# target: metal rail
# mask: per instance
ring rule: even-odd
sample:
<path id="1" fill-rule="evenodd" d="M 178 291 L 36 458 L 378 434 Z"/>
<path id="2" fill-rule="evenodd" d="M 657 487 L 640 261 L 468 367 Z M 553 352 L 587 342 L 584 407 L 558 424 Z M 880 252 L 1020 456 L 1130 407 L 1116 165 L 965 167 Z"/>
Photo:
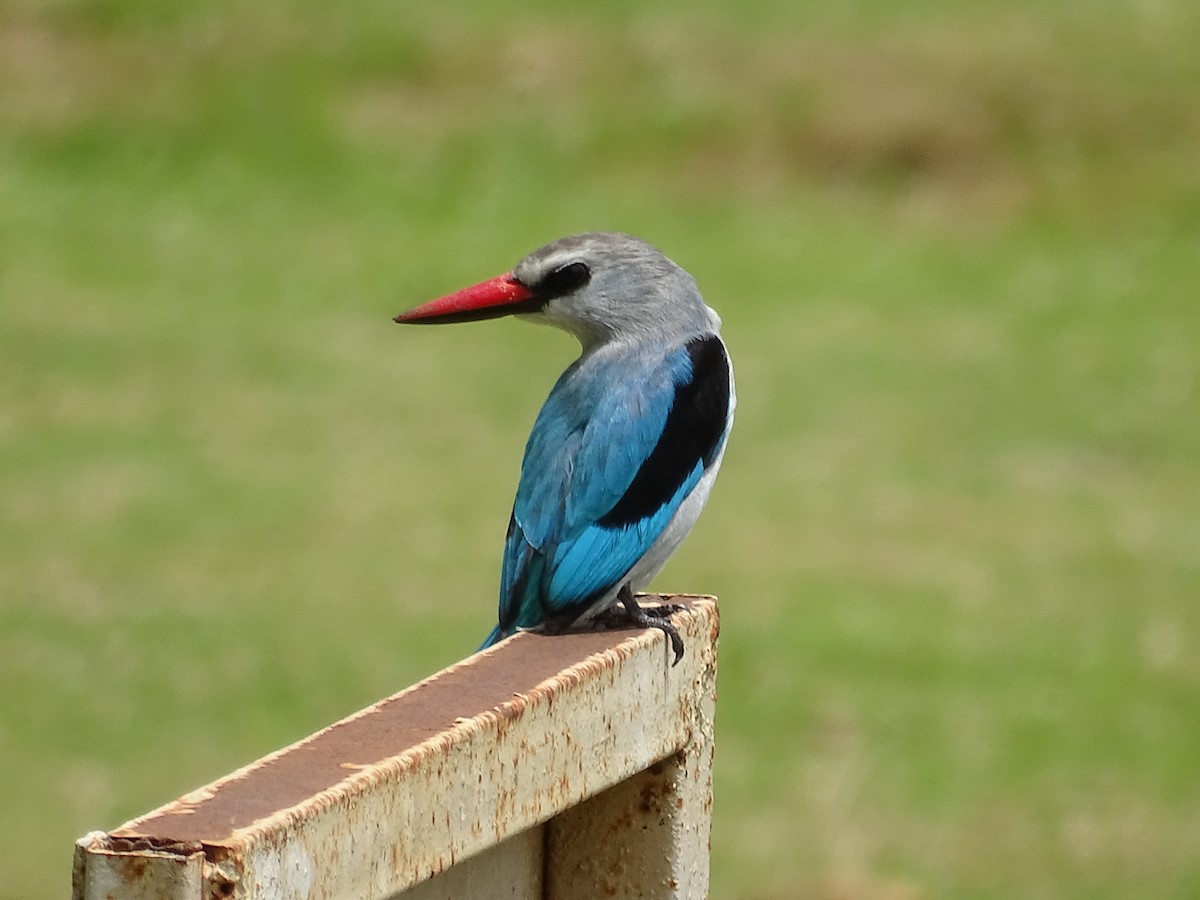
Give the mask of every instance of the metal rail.
<path id="1" fill-rule="evenodd" d="M 665 636 L 659 631 L 581 633 L 551 637 L 526 632 L 114 830 L 88 834 L 76 843 L 73 878 L 74 900 L 164 900 L 388 898 L 418 900 L 510 897 L 556 900 L 608 897 L 698 900 L 707 896 L 718 614 L 713 598 L 673 596 L 687 608 L 674 618 L 688 650 L 674 669 Z"/>

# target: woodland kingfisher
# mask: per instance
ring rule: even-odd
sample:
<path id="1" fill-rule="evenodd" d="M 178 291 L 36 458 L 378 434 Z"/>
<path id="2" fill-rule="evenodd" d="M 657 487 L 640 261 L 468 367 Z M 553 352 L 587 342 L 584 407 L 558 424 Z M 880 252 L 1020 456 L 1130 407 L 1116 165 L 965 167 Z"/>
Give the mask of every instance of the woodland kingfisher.
<path id="1" fill-rule="evenodd" d="M 394 318 L 397 323 L 422 324 L 466 322 L 510 315 L 560 327 L 578 338 L 583 352 L 558 379 L 536 419 L 526 447 L 507 533 L 500 580 L 498 623 L 482 646 L 489 646 L 521 629 L 554 633 L 600 624 L 658 628 L 670 638 L 676 664 L 683 657 L 683 642 L 669 618 L 678 606 L 640 606 L 633 596 L 657 574 L 696 523 L 720 467 L 735 408 L 733 372 L 716 313 L 706 305 L 692 276 L 645 241 L 622 233 L 592 232 L 561 238 L 529 254 L 509 272 L 419 306 Z"/>

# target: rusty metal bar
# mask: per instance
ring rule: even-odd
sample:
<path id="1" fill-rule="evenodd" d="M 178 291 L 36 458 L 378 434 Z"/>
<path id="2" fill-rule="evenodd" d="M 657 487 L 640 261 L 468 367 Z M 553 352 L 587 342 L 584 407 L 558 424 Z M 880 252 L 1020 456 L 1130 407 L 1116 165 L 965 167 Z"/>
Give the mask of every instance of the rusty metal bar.
<path id="1" fill-rule="evenodd" d="M 712 597 L 672 596 L 687 608 L 674 619 L 688 649 L 674 669 L 665 636 L 658 630 L 584 633 L 550 637 L 525 632 L 109 833 L 94 832 L 76 842 L 74 900 L 307 898 L 393 898 L 399 900 L 487 897 L 574 899 L 586 897 L 704 898 L 707 892 L 718 614 Z"/>

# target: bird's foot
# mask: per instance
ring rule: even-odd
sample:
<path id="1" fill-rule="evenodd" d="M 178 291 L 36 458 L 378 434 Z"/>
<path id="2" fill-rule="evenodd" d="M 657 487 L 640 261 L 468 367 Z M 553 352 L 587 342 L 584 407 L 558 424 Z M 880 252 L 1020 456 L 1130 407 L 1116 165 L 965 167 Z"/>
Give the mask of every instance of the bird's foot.
<path id="1" fill-rule="evenodd" d="M 687 610 L 684 605 L 676 603 L 665 603 L 652 606 L 639 606 L 639 609 L 648 617 L 654 619 L 667 619 L 675 614 Z"/>
<path id="2" fill-rule="evenodd" d="M 674 655 L 673 666 L 678 664 L 684 654 L 684 644 L 679 632 L 668 618 L 675 613 L 681 611 L 685 608 L 677 604 L 663 604 L 656 606 L 643 608 L 637 603 L 627 585 L 618 594 L 619 604 L 615 604 L 594 617 L 591 621 L 598 627 L 612 629 L 634 627 L 658 629 L 666 634 L 670 642 Z"/>

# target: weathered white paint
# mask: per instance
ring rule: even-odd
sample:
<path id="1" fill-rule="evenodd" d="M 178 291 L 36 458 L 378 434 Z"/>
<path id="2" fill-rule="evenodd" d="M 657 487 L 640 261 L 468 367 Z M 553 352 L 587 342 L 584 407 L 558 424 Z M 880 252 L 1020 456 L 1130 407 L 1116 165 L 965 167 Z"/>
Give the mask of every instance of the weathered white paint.
<path id="1" fill-rule="evenodd" d="M 545 826 L 538 826 L 514 836 L 482 852 L 407 890 L 393 896 L 390 900 L 470 900 L 474 898 L 487 898 L 497 900 L 525 900 L 543 897 L 543 879 Z"/>
<path id="2" fill-rule="evenodd" d="M 707 896 L 716 657 L 718 617 L 712 598 L 670 597 L 688 607 L 673 618 L 686 644 L 685 658 L 674 668 L 661 630 L 544 636 L 523 633 L 110 833 L 90 833 L 76 845 L 74 900 L 269 898 L 312 900 L 356 897 L 426 900 L 504 897 L 564 900 L 603 896 L 698 900 Z"/>
<path id="3" fill-rule="evenodd" d="M 203 849 L 198 845 L 159 849 L 143 844 L 110 840 L 104 832 L 91 832 L 76 843 L 73 870 L 74 900 L 159 900 L 163 898 L 202 898 L 205 882 L 205 859 Z"/>

